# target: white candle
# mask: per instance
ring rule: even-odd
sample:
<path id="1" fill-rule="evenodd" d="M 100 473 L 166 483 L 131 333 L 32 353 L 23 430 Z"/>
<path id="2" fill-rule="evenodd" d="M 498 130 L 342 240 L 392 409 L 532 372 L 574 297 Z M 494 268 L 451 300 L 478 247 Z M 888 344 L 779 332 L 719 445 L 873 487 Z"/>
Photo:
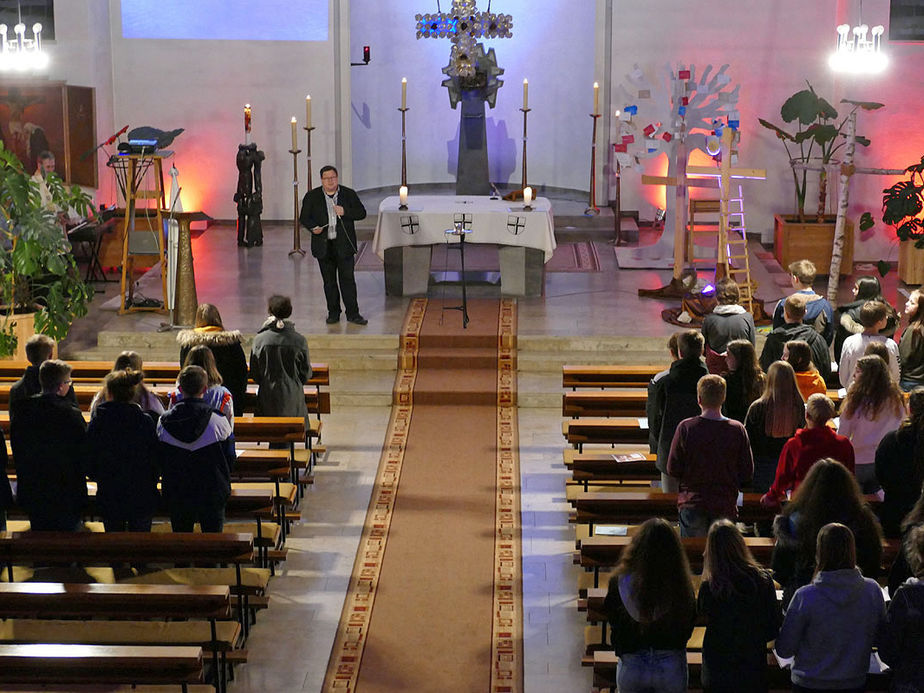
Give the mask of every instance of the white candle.
<path id="1" fill-rule="evenodd" d="M 523 84 L 523 110 L 527 110 L 528 106 L 528 79 L 524 77 Z"/>
<path id="2" fill-rule="evenodd" d="M 523 197 L 525 206 L 530 206 L 532 201 L 533 191 L 531 187 L 526 187 L 523 191 Z"/>
<path id="3" fill-rule="evenodd" d="M 293 151 L 297 149 L 297 121 L 294 115 L 291 119 L 291 129 L 292 149 Z"/>
<path id="4" fill-rule="evenodd" d="M 596 115 L 599 113 L 599 86 L 598 82 L 594 82 L 593 87 L 594 96 L 593 97 L 593 114 Z"/>
<path id="5" fill-rule="evenodd" d="M 407 79 L 402 77 L 401 107 L 402 109 L 406 109 L 407 95 Z"/>
<path id="6" fill-rule="evenodd" d="M 311 120 L 312 122 L 311 113 L 311 96 L 307 94 L 306 99 L 306 128 L 311 128 Z"/>
<path id="7" fill-rule="evenodd" d="M 408 190 L 407 186 L 399 186 L 399 200 L 400 204 L 406 206 L 408 198 Z"/>

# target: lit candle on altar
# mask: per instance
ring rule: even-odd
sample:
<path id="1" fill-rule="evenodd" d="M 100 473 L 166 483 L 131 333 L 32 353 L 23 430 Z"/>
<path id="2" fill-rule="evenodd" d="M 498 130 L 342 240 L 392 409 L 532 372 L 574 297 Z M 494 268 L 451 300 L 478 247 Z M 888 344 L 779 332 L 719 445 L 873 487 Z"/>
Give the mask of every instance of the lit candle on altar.
<path id="1" fill-rule="evenodd" d="M 594 82 L 593 89 L 594 93 L 593 102 L 593 115 L 597 115 L 599 112 L 599 86 L 598 82 Z"/>
<path id="2" fill-rule="evenodd" d="M 245 140 L 245 144 L 250 144 L 251 140 L 252 118 L 252 109 L 250 104 L 245 104 L 244 109 L 244 120 Z"/>
<path id="3" fill-rule="evenodd" d="M 311 96 L 307 94 L 306 99 L 306 128 L 311 128 Z"/>
<path id="4" fill-rule="evenodd" d="M 533 198 L 533 191 L 531 187 L 526 187 L 523 191 L 523 197 L 525 206 L 530 206 Z"/>
<path id="5" fill-rule="evenodd" d="M 402 109 L 406 109 L 407 93 L 407 79 L 402 77 L 401 107 Z"/>
<path id="6" fill-rule="evenodd" d="M 407 205 L 408 195 L 408 190 L 407 186 L 399 186 L 399 201 L 400 205 L 405 206 Z"/>
<path id="7" fill-rule="evenodd" d="M 523 110 L 528 110 L 528 79 L 524 77 L 523 84 Z"/>
<path id="8" fill-rule="evenodd" d="M 292 149 L 293 151 L 297 149 L 297 121 L 294 115 L 291 119 L 291 127 Z"/>

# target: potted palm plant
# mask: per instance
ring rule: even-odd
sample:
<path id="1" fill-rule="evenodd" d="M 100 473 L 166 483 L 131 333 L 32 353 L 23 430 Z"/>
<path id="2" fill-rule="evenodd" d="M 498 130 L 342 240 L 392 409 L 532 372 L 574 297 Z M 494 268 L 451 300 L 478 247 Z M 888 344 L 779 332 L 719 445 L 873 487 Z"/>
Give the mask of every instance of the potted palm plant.
<path id="1" fill-rule="evenodd" d="M 859 108 L 870 110 L 881 108 L 882 104 L 863 102 L 846 102 L 852 107 L 841 120 L 838 111 L 825 99 L 817 94 L 807 81 L 808 88 L 795 93 L 785 101 L 781 109 L 781 119 L 788 124 L 795 124 L 796 129 L 793 133 L 763 119 L 759 119 L 760 124 L 771 130 L 782 141 L 791 165 L 797 209 L 794 215 L 775 215 L 774 251 L 778 261 L 785 267 L 792 261 L 805 258 L 813 261 L 819 273 L 826 274 L 830 269 L 830 259 L 834 236 L 835 215 L 825 215 L 827 196 L 827 167 L 845 143 L 844 130 L 851 113 Z M 809 170 L 818 169 L 818 205 L 813 215 L 806 215 Z M 849 272 L 853 262 L 853 225 L 848 221 L 842 255 L 842 272 Z M 867 147 L 870 143 L 868 138 L 857 136 L 856 142 Z"/>
<path id="2" fill-rule="evenodd" d="M 73 320 L 86 314 L 92 291 L 81 279 L 68 241 L 55 211 L 43 205 L 38 187 L 17 157 L 0 143 L 0 358 L 22 357 L 22 343 L 33 331 L 47 334 L 58 341 L 65 338 Z M 45 180 L 54 204 L 59 210 L 71 208 L 85 216 L 90 208 L 90 198 L 77 186 L 66 188 L 54 173 Z"/>
<path id="3" fill-rule="evenodd" d="M 924 284 L 924 255 L 921 251 L 924 247 L 924 155 L 918 164 L 913 164 L 905 169 L 909 179 L 900 181 L 884 191 L 882 200 L 883 222 L 894 227 L 899 241 L 899 278 L 907 284 Z"/>

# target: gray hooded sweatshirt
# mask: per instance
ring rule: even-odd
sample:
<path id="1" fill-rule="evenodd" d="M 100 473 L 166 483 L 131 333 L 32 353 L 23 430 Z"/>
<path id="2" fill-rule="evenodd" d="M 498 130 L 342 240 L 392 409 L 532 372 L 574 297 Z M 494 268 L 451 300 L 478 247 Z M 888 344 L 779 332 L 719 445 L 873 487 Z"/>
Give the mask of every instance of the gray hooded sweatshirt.
<path id="1" fill-rule="evenodd" d="M 820 572 L 810 584 L 802 587 L 795 592 L 775 644 L 776 653 L 783 658 L 794 657 L 791 678 L 794 683 L 813 689 L 857 688 L 864 685 L 869 665 L 870 653 L 887 618 L 882 590 L 876 581 L 863 577 L 857 568 Z"/>

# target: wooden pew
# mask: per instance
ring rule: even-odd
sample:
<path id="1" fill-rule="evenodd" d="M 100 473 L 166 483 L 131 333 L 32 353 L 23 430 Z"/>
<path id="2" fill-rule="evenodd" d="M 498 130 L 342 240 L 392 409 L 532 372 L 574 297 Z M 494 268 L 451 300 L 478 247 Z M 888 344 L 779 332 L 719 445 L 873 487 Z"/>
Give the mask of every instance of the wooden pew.
<path id="1" fill-rule="evenodd" d="M 647 443 L 649 434 L 647 426 L 643 428 L 638 418 L 632 417 L 613 417 L 609 418 L 587 418 L 567 420 L 562 423 L 562 432 L 568 443 L 581 452 L 585 444 L 603 444 L 610 445 L 626 443 Z"/>
<path id="2" fill-rule="evenodd" d="M 181 646 L 105 646 L 62 644 L 0 644 L 0 683 L 9 684 L 148 684 L 179 685 L 186 692 L 187 685 L 202 682 L 202 651 L 201 647 Z"/>
<path id="3" fill-rule="evenodd" d="M 669 364 L 660 366 L 620 365 L 563 365 L 562 370 L 562 387 L 575 389 L 582 388 L 645 387 L 655 374 L 667 368 Z"/>

